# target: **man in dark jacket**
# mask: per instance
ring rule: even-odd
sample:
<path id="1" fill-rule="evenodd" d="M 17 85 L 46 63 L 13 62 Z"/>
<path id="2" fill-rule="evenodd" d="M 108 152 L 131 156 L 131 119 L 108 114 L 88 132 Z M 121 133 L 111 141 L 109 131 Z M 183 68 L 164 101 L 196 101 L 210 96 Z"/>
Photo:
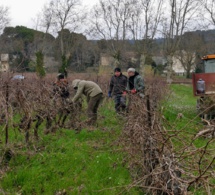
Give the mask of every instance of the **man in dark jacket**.
<path id="1" fill-rule="evenodd" d="M 118 113 L 122 111 L 125 111 L 126 105 L 126 95 L 125 97 L 127 82 L 127 77 L 122 74 L 120 68 L 115 68 L 114 71 L 114 77 L 113 75 L 110 82 L 108 96 L 111 97 L 112 97 L 112 93 L 114 97 L 115 107 L 116 112 Z"/>

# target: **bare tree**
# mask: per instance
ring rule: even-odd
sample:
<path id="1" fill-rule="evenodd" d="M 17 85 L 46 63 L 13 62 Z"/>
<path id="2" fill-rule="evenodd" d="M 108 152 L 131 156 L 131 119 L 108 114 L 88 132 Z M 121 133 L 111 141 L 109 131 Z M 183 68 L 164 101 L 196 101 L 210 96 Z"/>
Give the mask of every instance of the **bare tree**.
<path id="1" fill-rule="evenodd" d="M 193 33 L 187 32 L 181 37 L 181 40 L 179 44 L 179 48 L 177 52 L 176 50 L 175 56 L 176 60 L 177 58 L 181 63 L 183 67 L 186 72 L 186 78 L 190 78 L 191 74 L 191 70 L 192 71 L 196 68 L 195 66 L 199 57 L 199 61 L 200 60 L 200 56 L 203 56 L 205 50 L 204 43 L 202 36 L 197 33 Z"/>
<path id="2" fill-rule="evenodd" d="M 9 7 L 0 6 L 0 32 L 10 23 L 9 12 Z"/>
<path id="3" fill-rule="evenodd" d="M 184 30 L 188 30 L 188 26 L 193 26 L 189 24 L 191 24 L 197 11 L 199 7 L 199 2 L 196 0 L 170 0 L 169 9 L 170 7 L 170 19 L 169 21 L 166 17 L 166 21 L 165 27 L 167 28 L 163 30 L 164 36 L 167 39 L 165 47 L 167 53 L 169 54 L 174 53 L 178 46 L 180 39 L 181 35 L 186 31 Z"/>
<path id="4" fill-rule="evenodd" d="M 136 48 L 138 52 L 143 53 L 145 57 L 150 56 L 152 51 L 151 50 L 153 41 L 152 41 L 158 33 L 158 28 L 161 21 L 164 13 L 163 12 L 164 0 L 141 0 L 139 5 L 138 8 L 133 11 L 135 12 L 136 10 L 136 16 L 131 18 L 131 26 L 139 26 L 136 30 L 141 32 L 139 39 L 143 40 L 144 41 L 140 45 L 136 44 Z M 139 20 L 136 18 L 140 18 L 140 25 L 138 24 Z M 132 30 L 132 32 L 136 32 L 134 31 Z"/>
<path id="5" fill-rule="evenodd" d="M 42 44 L 42 48 L 40 49 L 42 52 L 46 49 L 47 45 L 45 41 L 48 35 L 48 33 L 54 34 L 54 32 L 53 31 L 51 32 L 49 31 L 53 30 L 51 27 L 54 26 L 54 13 L 52 7 L 53 6 L 52 2 L 44 4 L 44 5 L 41 12 L 39 12 L 33 20 L 35 27 L 34 25 L 34 29 L 43 31 L 44 33 L 45 31 L 43 38 Z"/>
<path id="6" fill-rule="evenodd" d="M 129 37 L 128 30 L 129 21 L 133 11 L 133 6 L 135 6 L 136 5 L 138 1 L 134 0 L 100 0 L 98 4 L 93 7 L 92 14 L 93 14 L 91 22 L 92 24 L 90 30 L 93 35 L 99 38 L 105 39 L 124 40 Z"/>
<path id="7" fill-rule="evenodd" d="M 77 30 L 81 23 L 85 17 L 84 12 L 80 11 L 81 5 L 81 0 L 51 0 L 48 4 L 44 6 L 43 13 L 43 17 L 42 24 L 44 28 L 45 26 L 45 31 L 47 32 L 51 29 L 49 28 L 55 29 L 56 32 L 60 32 L 66 29 L 73 31 Z M 61 36 L 60 41 L 61 55 L 65 55 L 65 52 L 63 38 L 63 33 L 58 34 Z"/>
<path id="8" fill-rule="evenodd" d="M 140 3 L 139 3 L 135 5 L 134 4 L 130 19 L 128 27 L 131 34 L 131 38 L 134 40 L 142 39 L 143 37 L 143 35 L 144 31 L 143 33 L 144 26 L 143 28 L 142 13 L 142 9 L 140 5 Z"/>
<path id="9" fill-rule="evenodd" d="M 100 0 L 99 3 L 94 6 L 91 12 L 92 14 L 91 21 L 91 25 L 89 29 L 90 35 L 100 39 L 107 40 L 108 47 L 110 54 L 115 60 L 115 66 L 119 66 L 120 61 L 124 58 L 123 56 L 125 52 L 126 48 L 126 42 L 131 36 L 131 18 L 135 9 L 133 8 L 137 8 L 138 0 Z"/>
<path id="10" fill-rule="evenodd" d="M 41 26 L 41 27 L 45 29 L 45 33 L 48 33 L 50 28 L 54 23 L 53 19 L 54 15 L 52 7 L 53 5 L 51 1 L 49 5 L 47 4 L 45 4 L 42 11 Z"/>
<path id="11" fill-rule="evenodd" d="M 162 18 L 163 12 L 162 10 L 164 1 L 162 0 L 141 0 L 141 2 L 143 9 L 144 24 L 145 28 L 145 32 L 143 37 L 144 39 L 148 39 L 149 37 L 152 39 L 154 38 L 158 30 L 158 26 Z"/>
<path id="12" fill-rule="evenodd" d="M 204 9 L 204 11 L 202 15 L 207 21 L 208 25 L 214 27 L 215 25 L 215 1 L 213 0 L 202 0 Z"/>
<path id="13" fill-rule="evenodd" d="M 48 35 L 49 37 L 48 33 L 50 33 L 56 37 L 58 37 L 56 40 L 59 50 L 57 56 L 59 60 L 60 58 L 62 62 L 62 66 L 61 69 L 63 69 L 64 65 L 67 66 L 68 59 L 72 54 L 72 50 L 70 49 L 74 46 L 73 45 L 67 46 L 72 42 L 67 40 L 68 36 L 68 33 L 78 31 L 83 31 L 83 26 L 86 15 L 86 12 L 85 7 L 81 7 L 81 0 L 50 0 L 48 3 L 44 4 L 44 6 L 39 16 L 40 18 L 39 23 L 37 24 L 40 28 L 41 30 L 45 32 L 44 37 L 44 41 Z M 45 50 L 46 45 L 43 46 L 44 50 Z"/>
<path id="14" fill-rule="evenodd" d="M 163 11 L 162 12 L 163 4 L 163 0 L 114 0 L 100 0 L 98 4 L 93 7 L 91 21 L 91 26 L 89 31 L 94 37 L 106 40 L 110 43 L 110 39 L 112 42 L 110 49 L 109 49 L 111 54 L 117 61 L 121 60 L 118 57 L 122 56 L 125 50 L 127 50 L 125 42 L 130 39 L 135 40 L 135 49 L 138 54 L 144 53 L 148 53 L 150 46 L 151 41 L 155 36 L 158 30 L 158 27 L 162 17 Z"/>
<path id="15" fill-rule="evenodd" d="M 32 18 L 33 25 L 33 29 L 38 30 L 40 30 L 41 17 L 41 13 L 40 12 L 35 16 L 37 17 Z"/>
<path id="16" fill-rule="evenodd" d="M 195 18 L 198 9 L 200 5 L 199 1 L 197 0 L 169 0 L 169 5 L 168 3 L 167 11 L 169 8 L 169 15 L 167 15 L 165 20 L 163 22 L 163 35 L 165 39 L 164 46 L 164 53 L 167 58 L 167 61 L 169 69 L 168 80 L 171 76 L 172 62 L 173 64 L 172 57 L 176 54 L 174 53 L 178 50 L 178 46 L 180 42 L 181 38 L 181 37 L 186 30 L 193 30 L 188 28 L 189 27 L 193 27 L 192 23 Z"/>
<path id="17" fill-rule="evenodd" d="M 158 2 L 154 0 L 113 0 L 115 1 L 107 0 L 100 0 L 99 4 L 95 5 L 92 12 L 93 14 L 92 19 L 91 33 L 98 38 L 107 39 L 124 40 L 130 38 L 135 40 L 145 38 L 149 36 L 153 39 L 158 29 L 158 25 L 161 19 L 162 11 L 161 11 L 163 4 L 163 0 L 159 0 Z"/>
<path id="18" fill-rule="evenodd" d="M 186 78 L 190 78 L 191 71 L 194 70 L 196 59 L 195 61 L 196 55 L 196 53 L 195 52 L 180 50 L 178 51 L 177 51 L 175 55 L 176 59 L 178 59 L 181 63 L 181 64 L 186 72 Z"/>

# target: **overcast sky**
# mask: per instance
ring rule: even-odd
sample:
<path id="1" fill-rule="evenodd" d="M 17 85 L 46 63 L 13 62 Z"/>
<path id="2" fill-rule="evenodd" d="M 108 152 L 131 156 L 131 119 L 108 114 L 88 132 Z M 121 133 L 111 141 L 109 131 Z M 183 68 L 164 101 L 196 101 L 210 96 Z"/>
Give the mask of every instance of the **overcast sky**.
<path id="1" fill-rule="evenodd" d="M 34 25 L 33 24 L 32 19 L 37 17 L 36 16 L 41 10 L 46 2 L 48 2 L 51 0 L 0 0 L 0 5 L 8 6 L 10 8 L 10 12 L 9 10 L 11 21 L 10 26 L 12 26 L 14 27 L 18 25 L 21 26 L 25 26 L 29 28 L 33 28 Z M 97 2 L 99 2 L 99 0 L 82 0 L 83 4 L 89 6 L 94 4 Z"/>

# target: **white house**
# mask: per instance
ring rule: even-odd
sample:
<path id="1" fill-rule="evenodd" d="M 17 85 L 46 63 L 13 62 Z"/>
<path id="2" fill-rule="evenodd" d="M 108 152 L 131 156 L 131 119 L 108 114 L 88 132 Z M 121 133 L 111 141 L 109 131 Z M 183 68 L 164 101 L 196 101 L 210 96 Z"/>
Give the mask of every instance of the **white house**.
<path id="1" fill-rule="evenodd" d="M 175 74 L 180 75 L 182 76 L 186 74 L 186 71 L 181 62 L 179 59 L 180 58 L 176 56 L 177 54 L 177 53 L 176 51 L 176 55 L 174 56 L 170 59 L 172 62 L 172 70 Z M 164 65 L 167 64 L 168 60 L 165 57 L 161 56 L 153 56 L 152 58 L 158 66 L 160 64 Z M 192 56 L 191 56 L 193 64 L 192 68 L 191 66 L 191 71 L 194 71 L 195 67 L 194 63 L 195 61 L 195 56 L 194 52 Z M 188 53 L 187 55 L 185 51 L 183 51 L 183 54 L 182 52 L 184 58 L 188 57 Z M 164 72 L 168 72 L 166 71 L 168 70 L 164 71 Z"/>
<path id="2" fill-rule="evenodd" d="M 190 53 L 192 54 L 187 53 L 184 51 L 182 51 L 181 55 L 178 55 L 177 57 L 177 51 L 175 57 L 174 55 L 172 59 L 173 63 L 172 66 L 172 70 L 178 75 L 184 76 L 186 73 L 186 71 L 181 62 L 181 61 L 178 59 L 183 58 L 184 63 L 185 62 L 189 60 L 187 59 L 191 60 L 192 65 L 191 63 L 190 66 L 191 64 L 191 71 L 194 71 L 195 69 L 195 53 Z"/>

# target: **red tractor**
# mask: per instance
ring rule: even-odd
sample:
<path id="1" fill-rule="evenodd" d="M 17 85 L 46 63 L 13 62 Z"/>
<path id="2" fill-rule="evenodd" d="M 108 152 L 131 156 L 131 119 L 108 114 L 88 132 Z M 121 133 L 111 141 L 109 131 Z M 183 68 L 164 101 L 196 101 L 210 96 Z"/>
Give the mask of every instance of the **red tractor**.
<path id="1" fill-rule="evenodd" d="M 202 57 L 202 64 L 200 73 L 194 73 L 192 78 L 193 88 L 193 93 L 194 95 L 199 97 L 197 100 L 197 108 L 198 112 L 202 118 L 209 120 L 214 119 L 215 117 L 215 54 L 211 54 Z"/>

